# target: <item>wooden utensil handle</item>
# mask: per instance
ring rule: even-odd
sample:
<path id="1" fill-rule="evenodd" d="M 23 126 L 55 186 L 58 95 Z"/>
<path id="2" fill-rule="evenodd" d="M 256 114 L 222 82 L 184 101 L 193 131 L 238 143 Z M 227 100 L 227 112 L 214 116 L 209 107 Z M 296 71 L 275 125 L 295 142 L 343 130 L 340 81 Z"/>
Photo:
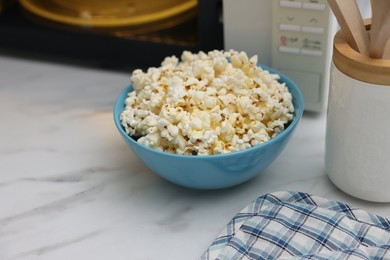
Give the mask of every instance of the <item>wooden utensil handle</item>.
<path id="1" fill-rule="evenodd" d="M 356 0 L 327 0 L 333 12 L 334 13 L 343 33 L 345 36 L 350 46 L 355 50 L 367 56 L 369 52 L 369 37 L 367 32 L 365 29 L 362 17 L 358 6 Z"/>

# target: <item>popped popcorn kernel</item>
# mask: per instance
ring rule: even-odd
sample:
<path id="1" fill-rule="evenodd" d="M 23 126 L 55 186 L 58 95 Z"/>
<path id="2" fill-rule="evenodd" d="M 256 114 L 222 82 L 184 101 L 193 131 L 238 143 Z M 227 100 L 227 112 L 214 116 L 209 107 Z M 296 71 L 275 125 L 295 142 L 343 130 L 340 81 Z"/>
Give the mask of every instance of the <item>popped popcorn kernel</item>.
<path id="1" fill-rule="evenodd" d="M 176 56 L 166 57 L 159 68 L 150 68 L 145 72 L 138 69 L 133 71 L 131 79 L 134 90 L 129 93 L 125 101 L 125 108 L 120 117 L 121 122 L 127 134 L 136 138 L 139 143 L 162 152 L 190 155 L 204 155 L 223 154 L 246 149 L 261 144 L 273 138 L 283 131 L 288 123 L 293 119 L 294 108 L 291 95 L 284 83 L 278 83 L 279 76 L 257 66 L 258 56 L 248 57 L 245 52 L 213 50 L 207 53 L 203 52 L 195 53 L 184 51 L 181 56 L 181 62 Z"/>

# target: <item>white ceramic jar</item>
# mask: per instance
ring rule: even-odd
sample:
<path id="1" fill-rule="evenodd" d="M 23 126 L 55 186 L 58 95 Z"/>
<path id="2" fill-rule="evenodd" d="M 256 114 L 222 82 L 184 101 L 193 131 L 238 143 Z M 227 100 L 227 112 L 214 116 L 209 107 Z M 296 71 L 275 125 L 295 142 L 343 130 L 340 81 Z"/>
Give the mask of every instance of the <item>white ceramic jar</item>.
<path id="1" fill-rule="evenodd" d="M 361 199 L 378 202 L 390 202 L 390 60 L 371 59 L 356 52 L 346 43 L 344 38 L 339 31 L 334 38 L 334 49 L 329 94 L 327 120 L 325 163 L 327 173 L 334 184 L 346 193 Z"/>

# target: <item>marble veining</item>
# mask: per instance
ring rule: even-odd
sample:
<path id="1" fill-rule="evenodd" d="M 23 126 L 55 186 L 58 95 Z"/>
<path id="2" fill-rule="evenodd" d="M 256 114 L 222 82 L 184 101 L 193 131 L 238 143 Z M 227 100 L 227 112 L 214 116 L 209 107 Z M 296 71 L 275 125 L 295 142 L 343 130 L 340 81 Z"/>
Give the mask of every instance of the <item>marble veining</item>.
<path id="1" fill-rule="evenodd" d="M 257 177 L 242 185 L 227 189 L 212 191 L 190 190 L 167 182 L 154 174 L 141 163 L 127 147 L 115 128 L 112 116 L 113 103 L 120 92 L 129 82 L 130 72 L 118 72 L 25 59 L 0 54 L 0 259 L 41 259 L 45 260 L 80 259 L 197 259 L 232 217 L 251 201 L 265 193 L 286 190 L 306 192 L 331 199 L 335 199 L 390 218 L 390 205 L 386 203 L 370 203 L 353 198 L 340 191 L 329 181 L 324 169 L 324 153 L 326 113 L 304 115 L 286 149 L 272 165 Z"/>
<path id="2" fill-rule="evenodd" d="M 30 251 L 24 252 L 16 256 L 16 258 L 27 257 L 38 257 L 51 252 L 68 246 L 68 245 L 72 245 L 86 240 L 97 236 L 101 232 L 97 231 L 96 232 L 92 232 L 72 239 L 68 241 L 63 241 L 59 243 L 47 245 L 40 248 L 34 249 Z"/>

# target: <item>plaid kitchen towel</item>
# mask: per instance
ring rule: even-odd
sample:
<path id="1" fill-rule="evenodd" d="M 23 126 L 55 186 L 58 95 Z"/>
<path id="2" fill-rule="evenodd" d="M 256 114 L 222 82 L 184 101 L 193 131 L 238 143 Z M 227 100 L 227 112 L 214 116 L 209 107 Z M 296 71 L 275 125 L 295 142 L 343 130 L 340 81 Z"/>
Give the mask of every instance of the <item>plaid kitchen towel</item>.
<path id="1" fill-rule="evenodd" d="M 262 196 L 249 204 L 232 219 L 200 259 L 217 259 L 221 260 L 234 259 L 347 259 L 390 259 L 390 220 L 356 208 L 352 208 L 345 204 L 300 192 L 277 192 Z"/>

